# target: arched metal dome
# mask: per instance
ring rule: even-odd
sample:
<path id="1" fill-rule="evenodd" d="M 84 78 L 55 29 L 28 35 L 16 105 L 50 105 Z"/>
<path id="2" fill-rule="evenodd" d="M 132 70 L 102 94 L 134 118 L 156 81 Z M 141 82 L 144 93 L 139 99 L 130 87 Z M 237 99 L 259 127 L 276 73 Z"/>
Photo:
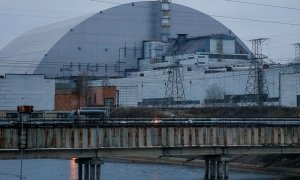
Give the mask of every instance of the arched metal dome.
<path id="1" fill-rule="evenodd" d="M 125 70 L 133 70 L 138 68 L 138 59 L 142 57 L 143 41 L 156 40 L 160 40 L 160 1 L 146 1 L 126 4 L 111 8 L 99 13 L 37 28 L 19 37 L 7 45 L 0 53 L 0 74 L 12 73 L 25 74 L 45 74 L 46 77 L 77 76 L 81 71 L 86 71 L 96 76 L 123 76 Z M 193 37 L 211 34 L 229 34 L 233 35 L 229 29 L 211 17 L 199 11 L 177 4 L 171 4 L 171 37 L 175 38 L 177 34 L 188 34 Z M 239 44 L 248 50 L 246 46 L 238 39 Z"/>

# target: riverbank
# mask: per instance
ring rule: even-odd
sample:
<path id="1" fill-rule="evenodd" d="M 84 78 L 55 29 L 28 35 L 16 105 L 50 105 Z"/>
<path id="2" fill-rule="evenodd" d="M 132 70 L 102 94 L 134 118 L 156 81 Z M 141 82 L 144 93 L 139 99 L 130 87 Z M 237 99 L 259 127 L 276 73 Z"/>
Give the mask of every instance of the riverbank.
<path id="1" fill-rule="evenodd" d="M 205 168 L 205 164 L 204 160 L 188 160 L 184 158 L 178 158 L 170 157 L 166 158 L 166 157 L 161 158 L 149 157 L 142 157 L 144 158 L 136 157 L 133 157 L 129 158 L 113 158 L 105 159 L 106 162 L 117 162 L 132 163 L 153 164 L 159 164 L 176 165 L 180 165 Z M 299 178 L 300 180 L 300 170 L 299 168 L 295 168 L 273 167 L 261 167 L 258 165 L 248 164 L 244 164 L 231 162 L 229 165 L 229 169 L 232 170 L 240 171 L 253 172 L 266 173 L 271 174 L 280 179 L 281 176 L 286 176 L 297 179 Z"/>

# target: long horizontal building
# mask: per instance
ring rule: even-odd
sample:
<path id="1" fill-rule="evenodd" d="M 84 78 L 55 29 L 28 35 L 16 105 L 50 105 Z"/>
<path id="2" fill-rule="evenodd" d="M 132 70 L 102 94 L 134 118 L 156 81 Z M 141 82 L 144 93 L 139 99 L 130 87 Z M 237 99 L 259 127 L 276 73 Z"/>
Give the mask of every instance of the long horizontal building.
<path id="1" fill-rule="evenodd" d="M 224 70 L 219 72 L 211 73 L 204 72 L 205 70 L 196 68 L 191 70 L 187 68 L 182 69 L 184 77 L 183 83 L 186 101 L 185 104 L 190 107 L 221 106 L 232 106 L 243 105 L 243 99 L 245 96 L 245 89 L 248 77 L 248 71 L 237 68 L 236 70 L 228 71 Z M 108 83 L 111 86 L 116 86 L 118 89 L 118 97 L 117 104 L 121 106 L 128 107 L 128 106 L 135 107 L 139 106 L 146 107 L 159 107 L 163 106 L 165 100 L 166 84 L 168 80 L 168 69 L 163 70 L 145 71 L 137 73 L 132 73 L 130 77 L 117 79 L 110 79 Z M 266 72 L 267 81 L 269 90 L 268 105 L 279 106 L 296 107 L 300 105 L 299 96 L 300 82 L 299 80 L 300 76 L 299 72 L 294 72 L 292 67 L 288 68 L 279 65 L 269 68 Z M 93 83 L 95 86 L 103 83 L 100 80 Z M 281 72 L 286 71 L 286 73 Z"/>

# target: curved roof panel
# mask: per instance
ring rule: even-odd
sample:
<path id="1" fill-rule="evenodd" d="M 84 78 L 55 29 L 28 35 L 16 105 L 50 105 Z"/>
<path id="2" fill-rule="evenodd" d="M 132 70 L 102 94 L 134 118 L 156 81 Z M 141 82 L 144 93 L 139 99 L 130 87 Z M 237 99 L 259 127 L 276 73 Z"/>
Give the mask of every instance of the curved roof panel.
<path id="1" fill-rule="evenodd" d="M 33 74 L 39 64 L 44 57 L 47 53 L 55 44 L 58 41 L 71 29 L 77 25 L 85 19 L 91 15 L 89 15 L 53 24 L 37 28 L 26 33 L 17 38 L 10 43 L 0 51 L 0 63 L 1 61 L 0 72 L 1 74 L 10 73 Z"/>
<path id="2" fill-rule="evenodd" d="M 125 70 L 134 70 L 138 68 L 138 59 L 143 57 L 143 41 L 147 41 L 152 40 L 156 41 L 160 40 L 160 28 L 161 14 L 159 1 L 147 1 L 143 2 L 131 3 L 114 7 L 99 13 L 39 28 L 27 33 L 13 41 L 0 52 L 0 57 L 1 61 L 5 61 L 5 66 L 0 67 L 0 74 L 11 73 L 27 73 L 44 74 L 48 77 L 67 76 L 75 76 L 84 71 L 96 76 L 123 76 Z M 223 25 L 211 17 L 199 11 L 177 4 L 171 4 L 171 37 L 175 38 L 177 34 L 188 34 L 192 37 L 213 34 L 229 34 L 232 32 Z"/>

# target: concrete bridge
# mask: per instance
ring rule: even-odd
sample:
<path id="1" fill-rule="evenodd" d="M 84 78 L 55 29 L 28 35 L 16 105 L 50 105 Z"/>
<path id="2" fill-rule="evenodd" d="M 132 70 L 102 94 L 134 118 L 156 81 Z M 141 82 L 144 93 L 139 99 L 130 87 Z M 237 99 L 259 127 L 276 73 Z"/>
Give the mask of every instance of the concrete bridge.
<path id="1" fill-rule="evenodd" d="M 20 151 L 22 151 L 22 158 L 33 159 L 41 158 L 66 159 L 76 158 L 79 165 L 79 179 L 89 179 L 100 178 L 100 170 L 101 158 L 108 157 L 142 157 L 149 156 L 156 157 L 169 156 L 199 158 L 202 157 L 206 160 L 206 177 L 222 179 L 228 178 L 228 163 L 231 155 L 243 154 L 300 154 L 300 120 L 296 119 L 214 119 L 164 119 L 160 120 L 130 119 L 112 119 L 105 121 L 89 121 L 71 122 L 56 120 L 51 121 L 39 120 L 14 123 L 9 122 L 0 124 L 0 159 L 16 159 L 20 158 Z"/>

